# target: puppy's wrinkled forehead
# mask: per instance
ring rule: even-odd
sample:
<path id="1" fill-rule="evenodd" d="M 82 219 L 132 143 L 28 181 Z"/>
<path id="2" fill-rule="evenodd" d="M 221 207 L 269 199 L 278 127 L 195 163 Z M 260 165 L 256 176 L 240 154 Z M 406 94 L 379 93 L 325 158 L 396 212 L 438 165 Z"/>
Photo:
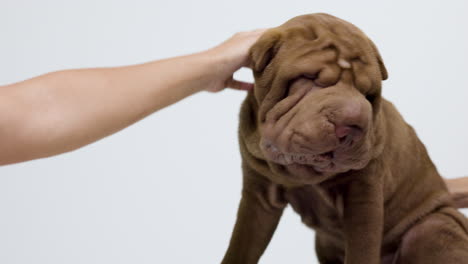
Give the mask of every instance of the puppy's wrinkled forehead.
<path id="1" fill-rule="evenodd" d="M 256 86 L 254 90 L 258 102 L 268 105 L 273 105 L 282 97 L 289 84 L 294 80 L 300 77 L 312 78 L 319 86 L 326 87 L 335 85 L 346 77 L 348 82 L 363 93 L 380 96 L 381 81 L 387 79 L 387 73 L 381 57 L 377 49 L 370 39 L 357 27 L 348 22 L 327 14 L 312 14 L 295 17 L 278 27 L 273 28 L 264 33 L 251 49 L 250 53 Z"/>

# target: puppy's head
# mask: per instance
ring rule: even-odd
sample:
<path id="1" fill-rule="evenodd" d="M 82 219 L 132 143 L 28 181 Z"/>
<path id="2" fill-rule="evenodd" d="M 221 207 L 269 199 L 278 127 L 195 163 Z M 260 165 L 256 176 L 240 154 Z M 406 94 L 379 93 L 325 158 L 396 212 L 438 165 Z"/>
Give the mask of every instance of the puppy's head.
<path id="1" fill-rule="evenodd" d="M 260 148 L 271 169 L 275 175 L 288 178 L 286 182 L 305 183 L 318 183 L 343 172 L 363 169 L 376 154 L 377 135 L 379 130 L 377 122 L 381 100 L 381 82 L 387 78 L 387 72 L 375 45 L 354 25 L 327 14 L 313 14 L 296 17 L 276 28 L 270 29 L 255 44 L 250 51 L 256 86 L 254 90 L 254 96 L 258 106 L 257 119 L 260 135 Z"/>

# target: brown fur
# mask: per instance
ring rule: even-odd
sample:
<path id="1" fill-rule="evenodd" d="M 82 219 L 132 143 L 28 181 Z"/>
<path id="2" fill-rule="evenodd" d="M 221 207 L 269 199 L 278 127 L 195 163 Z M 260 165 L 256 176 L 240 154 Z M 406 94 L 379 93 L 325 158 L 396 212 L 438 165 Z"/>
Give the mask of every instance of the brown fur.
<path id="1" fill-rule="evenodd" d="M 304 223 L 316 231 L 316 250 L 320 263 L 345 263 L 349 264 L 378 263 L 468 263 L 468 226 L 465 217 L 455 209 L 447 188 L 413 129 L 406 123 L 392 104 L 381 97 L 381 81 L 387 79 L 387 71 L 375 46 L 361 31 L 351 24 L 327 14 L 313 14 L 298 17 L 266 32 L 251 50 L 256 87 L 247 97 L 241 108 L 240 145 L 243 162 L 243 190 L 236 223 L 229 247 L 222 263 L 227 264 L 238 263 L 246 264 L 257 263 L 268 244 L 287 204 L 300 214 Z M 331 146 L 343 155 L 341 165 L 310 174 L 295 171 L 277 163 L 285 162 L 284 156 L 268 155 L 262 144 L 267 138 L 276 140 L 283 149 L 293 149 L 293 143 L 279 140 L 277 134 L 288 130 L 292 125 L 294 129 L 302 128 L 308 133 L 317 132 L 306 142 L 313 148 L 324 149 Z M 350 148 L 340 149 L 340 144 L 332 135 L 327 143 L 319 144 L 335 132 L 318 133 L 316 125 L 323 111 L 314 109 L 324 100 L 336 107 L 327 114 L 328 125 L 346 121 L 340 119 L 344 115 L 342 109 L 349 103 L 342 99 L 344 93 L 360 110 L 360 115 L 352 122 L 360 122 L 363 137 Z M 292 106 L 298 113 L 286 124 L 282 124 L 273 111 L 285 112 L 280 103 L 289 97 L 292 98 L 305 85 L 311 85 L 310 92 Z M 306 163 L 322 165 L 315 154 L 290 154 L 290 159 L 310 159 Z M 348 162 L 354 156 L 349 153 L 359 153 L 360 160 Z M 298 78 L 313 79 L 313 84 L 302 80 L 296 84 Z M 304 118 L 308 116 L 314 116 L 309 122 Z M 296 125 L 293 120 L 304 120 Z M 350 65 L 339 61 L 345 59 Z M 328 129 L 325 125 L 318 128 Z"/>

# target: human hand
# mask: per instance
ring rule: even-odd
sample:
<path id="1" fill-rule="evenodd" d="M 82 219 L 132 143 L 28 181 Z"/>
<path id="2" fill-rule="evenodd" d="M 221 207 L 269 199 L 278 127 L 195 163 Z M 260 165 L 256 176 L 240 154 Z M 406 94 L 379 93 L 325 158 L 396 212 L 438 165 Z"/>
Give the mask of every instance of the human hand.
<path id="1" fill-rule="evenodd" d="M 211 49 L 206 52 L 208 56 L 214 56 L 221 59 L 219 65 L 216 65 L 214 79 L 211 85 L 204 89 L 211 92 L 218 92 L 226 88 L 231 88 L 241 90 L 249 90 L 253 89 L 253 84 L 248 82 L 241 81 L 233 79 L 233 73 L 243 67 L 249 67 L 250 62 L 249 59 L 249 49 L 267 29 L 259 29 L 250 31 L 236 33 L 230 38 L 219 45 Z"/>

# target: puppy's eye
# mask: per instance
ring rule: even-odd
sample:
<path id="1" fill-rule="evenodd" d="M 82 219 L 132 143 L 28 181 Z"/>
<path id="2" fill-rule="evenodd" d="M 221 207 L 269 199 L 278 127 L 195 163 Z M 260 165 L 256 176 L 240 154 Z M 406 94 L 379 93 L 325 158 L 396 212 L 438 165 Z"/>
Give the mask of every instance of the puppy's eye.
<path id="1" fill-rule="evenodd" d="M 302 77 L 313 81 L 317 79 L 318 77 L 318 73 L 312 74 L 310 74 L 306 73 L 302 75 Z"/>
<path id="2" fill-rule="evenodd" d="M 302 77 L 297 78 L 290 82 L 289 83 L 288 91 L 286 95 L 288 96 L 294 94 L 298 92 L 305 91 L 309 91 L 313 90 L 316 86 L 313 79 L 304 77 L 305 76 L 300 76 Z"/>
<path id="3" fill-rule="evenodd" d="M 372 104 L 374 103 L 377 97 L 377 95 L 375 94 L 368 94 L 365 96 L 366 100 L 367 100 Z"/>

